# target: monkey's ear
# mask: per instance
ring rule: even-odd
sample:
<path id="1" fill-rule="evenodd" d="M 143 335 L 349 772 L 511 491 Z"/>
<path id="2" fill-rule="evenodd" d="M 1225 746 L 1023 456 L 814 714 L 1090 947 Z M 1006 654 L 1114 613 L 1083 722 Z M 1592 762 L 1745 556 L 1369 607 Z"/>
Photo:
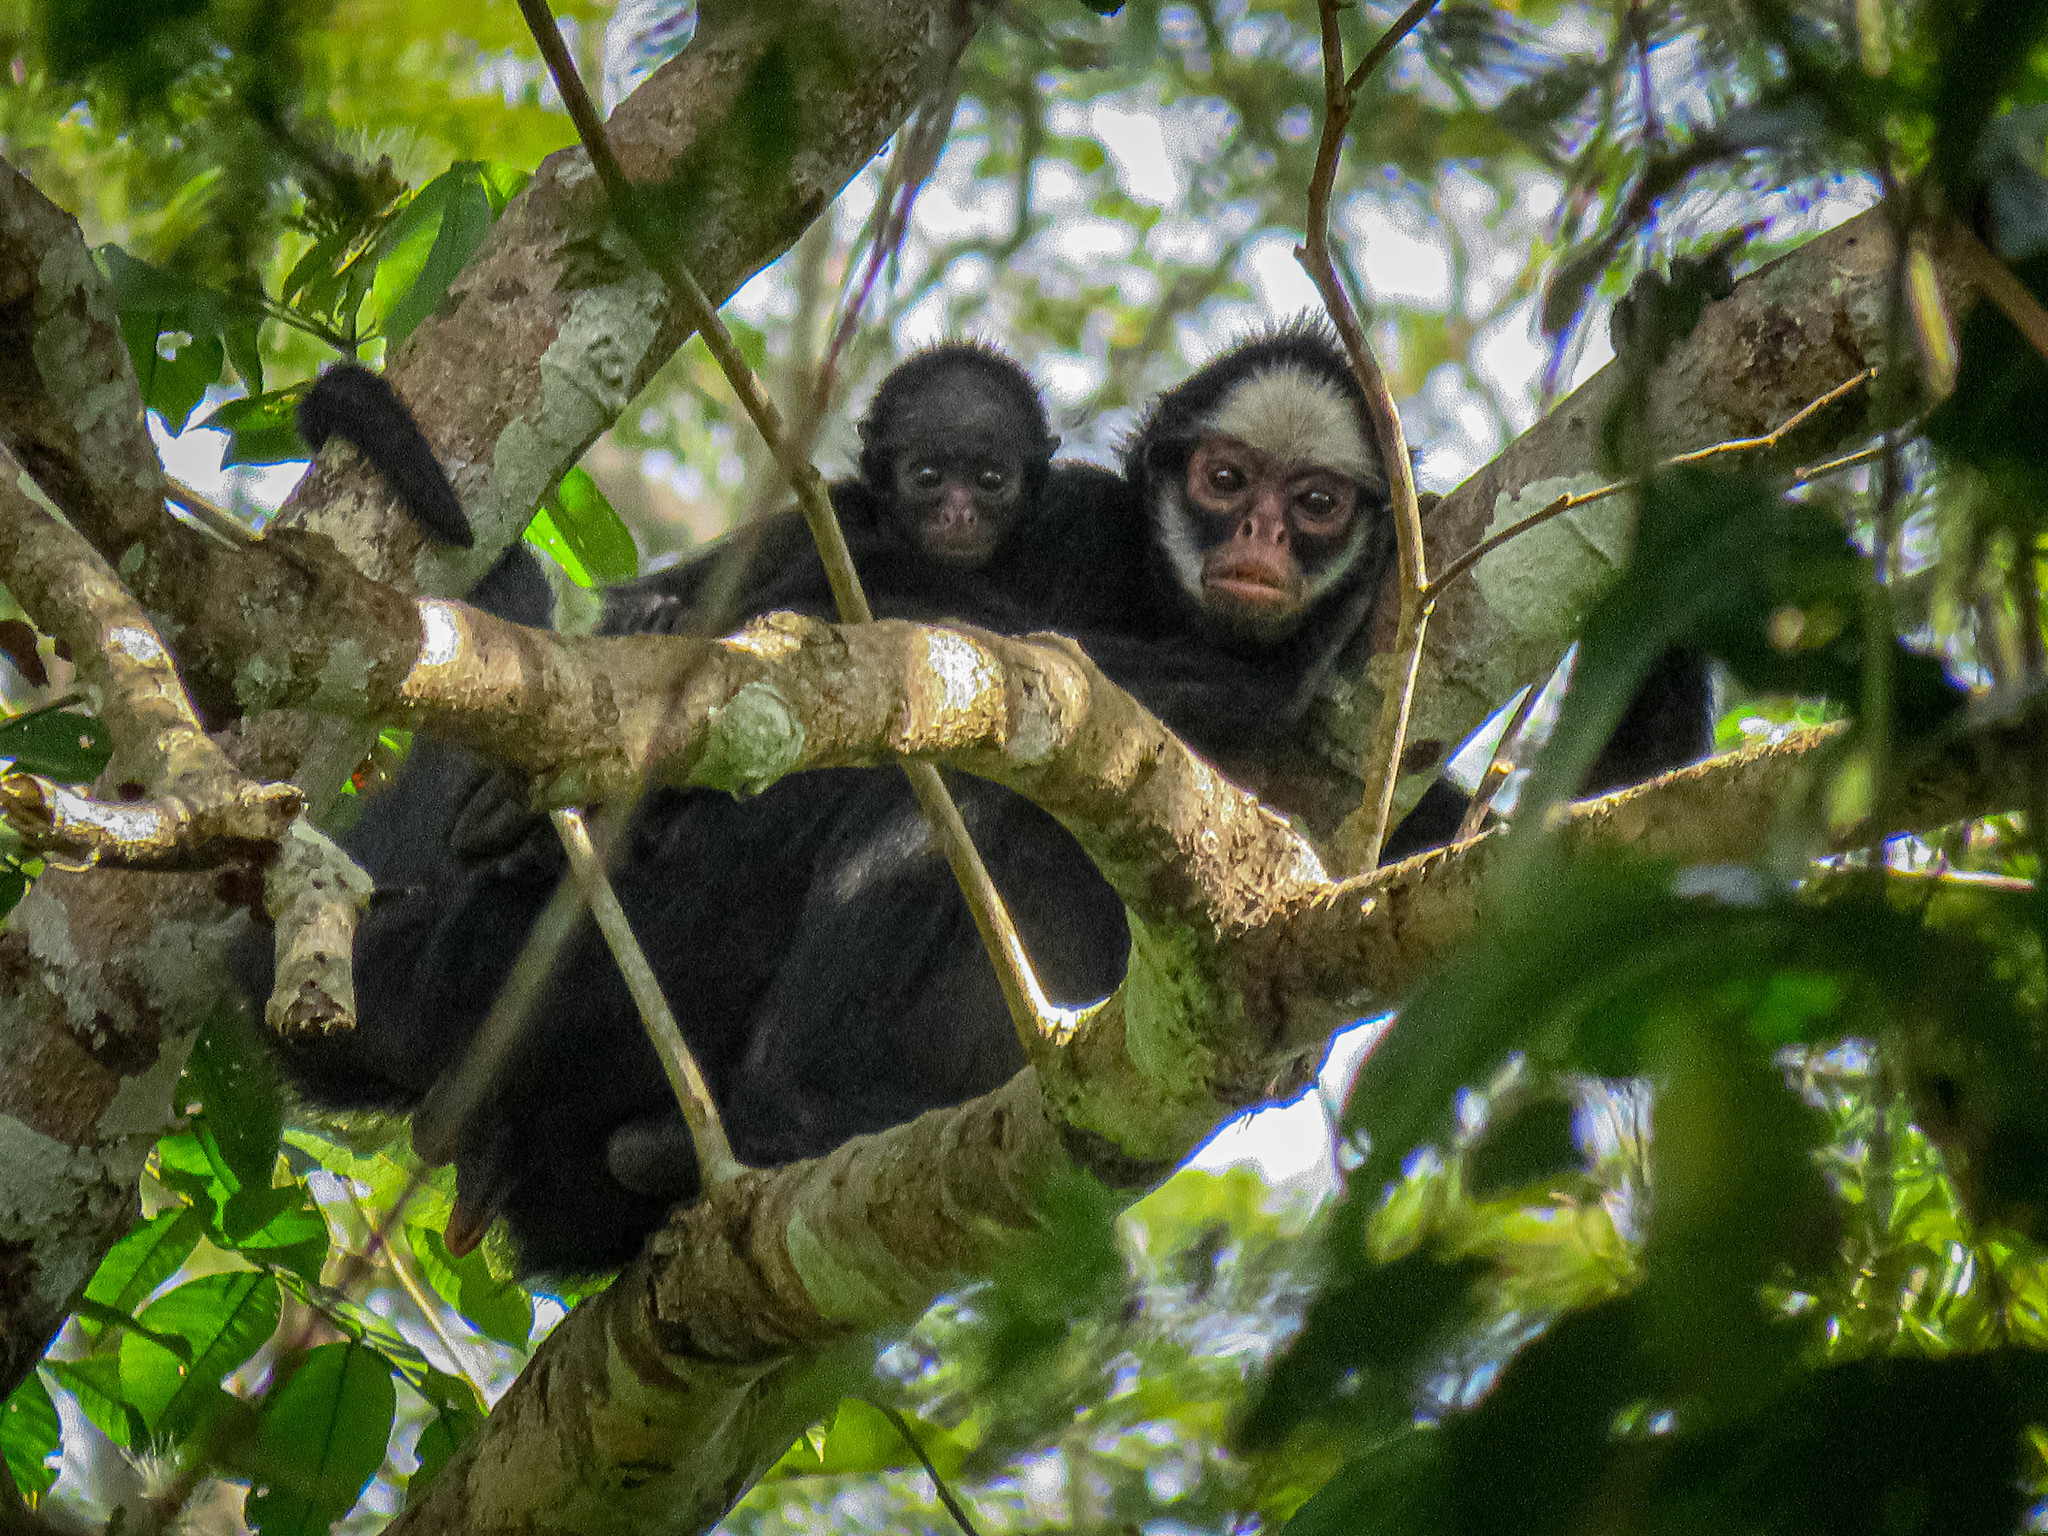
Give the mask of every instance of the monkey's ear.
<path id="1" fill-rule="evenodd" d="M 856 425 L 856 432 L 864 445 L 871 443 L 875 434 L 875 425 L 871 420 L 863 418 Z"/>
<path id="2" fill-rule="evenodd" d="M 1056 453 L 1062 442 L 1062 438 L 1057 434 L 1048 434 L 1044 440 L 1042 446 L 1045 457 L 1049 458 Z"/>

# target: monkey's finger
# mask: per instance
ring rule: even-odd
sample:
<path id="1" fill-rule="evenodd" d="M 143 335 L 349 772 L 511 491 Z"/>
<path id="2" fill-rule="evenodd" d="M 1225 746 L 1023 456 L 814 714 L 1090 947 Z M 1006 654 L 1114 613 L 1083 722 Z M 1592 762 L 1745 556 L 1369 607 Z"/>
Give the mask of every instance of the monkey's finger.
<path id="1" fill-rule="evenodd" d="M 607 1143 L 607 1165 L 616 1182 L 634 1193 L 671 1202 L 696 1196 L 702 1184 L 695 1147 L 680 1111 L 626 1122 L 611 1133 Z"/>

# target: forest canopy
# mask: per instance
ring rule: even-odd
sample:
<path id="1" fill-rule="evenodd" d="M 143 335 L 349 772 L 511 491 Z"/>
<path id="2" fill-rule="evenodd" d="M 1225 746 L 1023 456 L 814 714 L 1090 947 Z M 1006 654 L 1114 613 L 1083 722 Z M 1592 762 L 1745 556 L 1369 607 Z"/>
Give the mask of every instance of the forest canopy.
<path id="1" fill-rule="evenodd" d="M 2040 550 L 2048 493 L 2048 9 L 2036 0 L 1193 0 L 388 2 L 0 0 L 0 1468 L 0 1531 L 813 1530 L 2016 1532 L 2048 1519 L 2048 896 L 2048 658 Z M 742 819 L 802 784 L 909 782 L 979 926 L 1024 1070 L 795 1157 L 748 1162 L 734 1094 L 692 1029 L 715 995 L 635 990 L 695 1148 L 690 1190 L 622 1271 L 527 1273 L 505 1225 L 468 1233 L 449 1106 L 487 1070 L 458 1064 L 405 1114 L 334 1110 L 290 1074 L 294 1047 L 353 1037 L 394 975 L 355 940 L 404 889 L 361 840 L 447 750 L 472 754 L 550 873 L 523 925 L 467 930 L 443 995 L 576 1044 L 579 999 L 622 989 L 686 940 L 634 920 L 647 881 L 742 906 L 744 867 L 652 858 L 629 818 L 668 795 Z M 922 346 L 964 336 L 1002 348 L 1043 392 L 1059 448 L 1153 520 L 1160 402 L 1253 334 L 1316 322 L 1380 462 L 1386 563 L 1294 704 L 1206 630 L 1165 670 L 1131 665 L 1133 624 L 1066 628 L 893 599 L 851 496 L 881 380 Z M 1056 1007 L 977 864 L 1030 807 L 1072 844 L 1131 946 L 1107 998 Z M 300 409 L 322 371 L 353 362 L 395 386 L 459 499 L 466 544 L 421 528 L 359 445 L 313 451 Z M 616 604 L 665 572 L 743 572 L 754 542 L 829 594 L 624 632 Z M 1675 667 L 1710 690 L 1712 755 L 1608 772 L 1638 701 Z M 482 596 L 509 549 L 544 572 L 553 625 L 514 623 Z M 535 1179 L 564 1171 L 539 1114 L 511 1130 Z M 941 1036 L 967 995 L 936 986 L 903 1005 Z M 847 967 L 895 963 L 878 927 L 837 945 Z M 1084 891 L 1011 887 L 1012 907 L 1082 911 Z M 233 957 L 256 946 L 278 985 L 253 998 Z M 1173 542 L 1148 521 L 1135 561 L 1170 570 Z M 1228 733 L 1188 703 L 1235 689 Z"/>

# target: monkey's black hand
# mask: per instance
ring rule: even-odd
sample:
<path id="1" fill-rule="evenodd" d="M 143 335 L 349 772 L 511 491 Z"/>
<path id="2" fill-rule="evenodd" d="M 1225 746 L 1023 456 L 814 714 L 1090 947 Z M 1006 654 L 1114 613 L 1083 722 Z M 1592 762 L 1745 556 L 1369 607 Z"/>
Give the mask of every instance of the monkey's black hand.
<path id="1" fill-rule="evenodd" d="M 337 364 L 320 377 L 301 401 L 297 415 L 299 433 L 316 454 L 332 435 L 348 441 L 373 466 L 421 525 L 445 542 L 467 549 L 473 545 L 473 531 L 439 461 L 412 414 L 382 377 L 353 364 Z"/>
<path id="2" fill-rule="evenodd" d="M 696 1196 L 702 1184 L 695 1146 L 680 1110 L 625 1122 L 611 1132 L 606 1145 L 606 1164 L 613 1178 L 626 1189 L 640 1195 L 672 1202 Z"/>
<path id="3" fill-rule="evenodd" d="M 488 768 L 481 771 L 461 799 L 449 829 L 449 847 L 459 860 L 471 866 L 497 864 L 501 873 L 553 873 L 561 864 L 560 851 L 544 816 L 531 809 L 527 776 L 509 768 Z"/>

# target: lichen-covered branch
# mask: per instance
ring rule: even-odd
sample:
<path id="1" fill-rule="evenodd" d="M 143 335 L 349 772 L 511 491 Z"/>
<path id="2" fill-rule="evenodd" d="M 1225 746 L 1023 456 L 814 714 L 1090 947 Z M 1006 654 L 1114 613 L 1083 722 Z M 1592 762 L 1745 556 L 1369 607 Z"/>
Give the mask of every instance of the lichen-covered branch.
<path id="1" fill-rule="evenodd" d="M 1662 459 L 1729 441 L 1762 437 L 1857 374 L 1885 367 L 1884 316 L 1893 244 L 1878 211 L 1851 220 L 1741 280 L 1730 297 L 1708 305 L 1698 325 L 1650 376 L 1646 414 L 1652 454 Z M 1433 609 L 1423 650 L 1397 805 L 1411 806 L 1462 740 L 1523 685 L 1547 675 L 1577 630 L 1587 606 L 1627 559 L 1633 516 L 1625 498 L 1612 498 L 1566 513 L 1496 549 L 1455 582 L 1446 583 Z M 1596 489 L 1607 481 L 1596 468 L 1597 435 L 1622 376 L 1610 364 L 1442 501 L 1424 520 L 1428 568 L 1439 571 L 1485 539 L 1570 495 Z M 1382 612 L 1373 635 L 1362 638 L 1340 670 L 1349 683 L 1327 700 L 1319 724 L 1330 757 L 1351 760 L 1380 710 L 1380 686 L 1370 662 L 1393 646 L 1393 614 Z M 1864 391 L 1783 442 L 1785 456 L 1813 456 L 1871 428 Z M 1950 262 L 1938 269 L 1951 312 L 1959 315 L 1975 298 L 1967 281 Z"/>
<path id="2" fill-rule="evenodd" d="M 471 1532 L 701 1530 L 825 1408 L 834 1352 L 911 1319 L 948 1286 L 984 1269 L 1033 1222 L 1035 1194 L 1052 1170 L 1078 1166 L 1116 1184 L 1155 1180 L 1224 1116 L 1268 1096 L 1273 1079 L 1327 1038 L 1329 1022 L 1387 1002 L 1475 929 L 1482 883 L 1506 839 L 1494 834 L 1344 882 L 1302 881 L 1303 901 L 1264 912 L 1259 931 L 1238 938 L 1266 955 L 1265 986 L 1235 1016 L 1247 1070 L 1191 1076 L 1133 1027 L 1179 979 L 1135 959 L 1120 995 L 1082 1020 L 1058 1062 L 1028 1069 L 994 1094 L 846 1145 L 818 1161 L 744 1174 L 677 1216 L 617 1285 L 560 1326 L 484 1427 L 393 1531 Z M 1724 757 L 1564 813 L 1567 842 L 1698 861 L 1753 857 L 1773 834 L 1782 804 L 1821 763 L 1838 735 L 1825 729 Z M 1933 816 L 2005 803 L 2023 773 L 2024 742 L 1992 736 L 1979 741 L 1980 759 L 1931 768 L 1916 791 L 1918 809 Z M 1141 1155 L 1110 1143 L 1072 1109 L 1111 1102 L 1153 1107 L 1152 1141 Z M 1086 733 L 1078 730 L 1059 748 L 1075 777 L 1114 781 L 1111 771 L 1082 772 Z M 1068 786 L 1045 803 L 1084 804 L 1097 792 Z M 1188 777 L 1181 790 L 1198 800 L 1206 786 Z M 1154 809 L 1145 819 L 1155 828 L 1176 820 Z"/>
<path id="3" fill-rule="evenodd" d="M 200 725 L 163 640 L 115 575 L 85 539 L 63 521 L 10 451 L 0 445 L 0 577 L 45 631 L 66 642 L 115 749 L 107 778 L 125 789 L 119 801 L 105 802 L 25 772 L 0 774 L 0 813 L 24 840 L 50 858 L 77 864 L 110 863 L 150 869 L 197 869 L 266 856 L 304 804 L 298 789 L 289 785 L 254 783 L 238 773 Z"/>
<path id="4" fill-rule="evenodd" d="M 236 551 L 164 514 L 164 486 L 111 302 L 73 222 L 10 168 L 0 174 L 0 439 L 120 576 L 157 628 L 206 719 L 295 704 L 336 712 L 333 719 L 279 712 L 243 723 L 231 753 L 248 777 L 332 790 L 366 746 L 363 701 L 390 698 L 417 658 L 421 637 L 410 593 L 362 572 L 432 591 L 462 590 L 520 531 L 537 500 L 687 337 L 651 273 L 602 228 L 599 191 L 579 150 L 552 157 L 394 365 L 481 532 L 474 555 L 419 550 L 416 535 L 363 467 L 325 458 L 294 498 L 289 522 L 249 551 Z M 104 871 L 43 877 L 0 942 L 0 1391 L 10 1390 L 39 1355 L 102 1254 L 133 1218 L 140 1159 L 169 1123 L 171 1094 L 196 1022 L 225 1003 L 220 967 L 225 909 L 209 880 Z M 936 36 L 925 7 L 898 0 L 707 0 L 694 42 L 614 111 L 609 130 L 630 176 L 653 187 L 679 246 L 710 292 L 722 298 L 786 247 L 879 147 L 913 102 Z M 774 111 L 791 155 L 763 165 L 752 126 Z"/>

